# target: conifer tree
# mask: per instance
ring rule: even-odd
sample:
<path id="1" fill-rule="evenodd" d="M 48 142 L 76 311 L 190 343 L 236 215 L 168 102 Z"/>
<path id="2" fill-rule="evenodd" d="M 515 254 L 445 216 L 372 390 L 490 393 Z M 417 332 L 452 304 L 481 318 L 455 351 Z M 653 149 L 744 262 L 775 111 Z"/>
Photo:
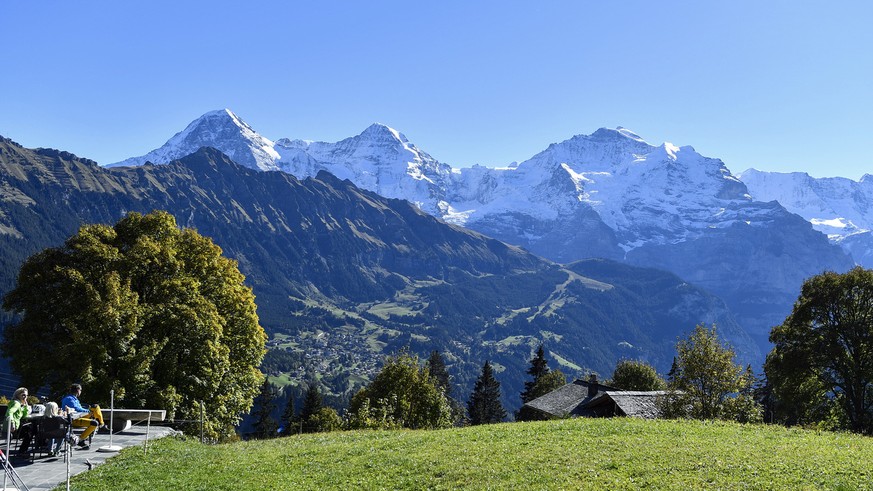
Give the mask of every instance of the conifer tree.
<path id="1" fill-rule="evenodd" d="M 677 359 L 674 355 L 671 367 L 667 375 L 667 384 L 673 384 L 680 375 L 680 370 L 678 364 Z"/>
<path id="2" fill-rule="evenodd" d="M 320 410 L 323 406 L 323 401 L 322 396 L 315 382 L 311 382 L 308 386 L 304 399 L 300 414 L 300 420 L 303 425 L 304 432 L 310 432 L 311 430 L 309 423 Z"/>
<path id="3" fill-rule="evenodd" d="M 469 420 L 471 425 L 498 423 L 504 420 L 506 416 L 506 412 L 501 403 L 500 384 L 493 376 L 493 370 L 489 361 L 485 361 L 481 374 L 477 380 L 468 402 L 468 406 Z"/>
<path id="4" fill-rule="evenodd" d="M 442 354 L 435 349 L 431 354 L 426 363 L 427 368 L 430 375 L 435 381 L 437 386 L 441 389 L 446 397 L 450 397 L 451 390 L 451 380 L 444 360 Z"/>
<path id="5" fill-rule="evenodd" d="M 548 363 L 544 353 L 544 346 L 540 344 L 535 354 L 534 358 L 529 361 L 531 365 L 526 372 L 534 378 L 531 381 L 525 382 L 525 389 L 520 395 L 522 402 L 522 407 L 514 413 L 516 421 L 529 421 L 543 419 L 543 414 L 524 405 L 527 403 L 556 389 L 561 387 L 566 384 L 566 378 L 560 370 L 550 371 L 548 367 Z"/>
<path id="6" fill-rule="evenodd" d="M 431 377 L 435 379 L 438 387 L 441 389 L 449 405 L 451 412 L 451 421 L 456 424 L 461 422 L 464 418 L 465 410 L 462 403 L 452 396 L 453 388 L 451 378 L 449 374 L 442 354 L 438 351 L 434 350 L 427 362 L 427 367 Z"/>
<path id="7" fill-rule="evenodd" d="M 280 420 L 281 432 L 286 435 L 294 433 L 294 424 L 296 421 L 294 402 L 294 392 L 288 388 L 287 391 L 287 401 Z"/>
<path id="8" fill-rule="evenodd" d="M 272 414 L 276 407 L 277 388 L 266 379 L 261 387 L 260 393 L 255 399 L 253 405 L 254 406 L 253 415 L 255 419 L 253 425 L 255 438 L 260 439 L 265 439 L 274 437 L 278 429 L 278 424 Z"/>
<path id="9" fill-rule="evenodd" d="M 521 395 L 522 404 L 529 402 L 540 395 L 534 395 L 535 388 L 540 380 L 549 373 L 548 363 L 544 354 L 544 348 L 541 343 L 536 352 L 534 357 L 530 362 L 531 365 L 526 372 L 534 378 L 531 381 L 525 382 L 525 388 Z"/>

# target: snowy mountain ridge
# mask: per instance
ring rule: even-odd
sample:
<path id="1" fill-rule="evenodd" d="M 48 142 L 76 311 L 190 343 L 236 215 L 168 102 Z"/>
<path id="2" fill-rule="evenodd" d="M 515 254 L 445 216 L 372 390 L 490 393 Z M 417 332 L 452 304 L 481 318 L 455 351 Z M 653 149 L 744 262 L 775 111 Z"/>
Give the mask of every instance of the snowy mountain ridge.
<path id="1" fill-rule="evenodd" d="M 873 196 L 873 176 L 866 174 L 858 181 L 841 177 L 815 178 L 804 172 L 783 173 L 759 171 L 755 169 L 748 169 L 739 175 L 756 200 L 777 201 L 788 210 L 801 216 L 811 223 L 815 229 L 827 235 L 832 242 L 839 245 L 851 255 L 857 263 L 869 268 L 873 266 Z"/>
<path id="2" fill-rule="evenodd" d="M 630 130 L 620 127 L 613 129 L 602 128 L 589 135 L 578 135 L 554 145 L 517 166 L 502 168 L 457 168 L 441 163 L 411 143 L 401 132 L 376 122 L 356 136 L 332 143 L 283 138 L 274 142 L 262 136 L 229 109 L 206 113 L 157 149 L 141 157 L 131 158 L 109 166 L 141 165 L 147 161 L 162 164 L 192 153 L 202 146 L 213 146 L 241 164 L 259 170 L 281 170 L 300 178 L 313 177 L 322 169 L 383 196 L 409 200 L 425 211 L 455 224 L 475 228 L 475 223 L 488 216 L 524 215 L 530 219 L 553 221 L 581 212 L 597 214 L 606 226 L 616 231 L 621 249 L 628 251 L 646 242 L 665 243 L 687 240 L 709 227 L 724 227 L 740 221 L 757 223 L 758 214 L 738 215 L 734 210 L 752 202 L 744 187 L 719 160 L 703 157 L 690 146 L 680 147 L 667 143 L 655 147 Z M 537 235 L 528 233 L 529 239 L 536 240 Z"/>
<path id="3" fill-rule="evenodd" d="M 502 168 L 482 167 L 455 168 L 435 159 L 411 143 L 402 133 L 382 124 L 373 124 L 360 134 L 334 143 L 284 138 L 273 142 L 259 135 L 228 109 L 205 114 L 156 151 L 114 165 L 136 165 L 148 160 L 159 164 L 202 146 L 213 146 L 244 166 L 262 170 L 281 170 L 302 179 L 324 170 L 385 197 L 409 200 L 425 212 L 564 264 L 594 256 L 666 270 L 723 298 L 743 325 L 765 345 L 769 328 L 781 322 L 792 306 L 803 280 L 824 270 L 844 271 L 853 265 L 850 257 L 799 216 L 773 201 L 760 201 L 719 159 L 702 156 L 692 146 L 652 145 L 631 130 L 601 128 L 589 135 L 578 135 L 552 145 L 525 161 Z"/>

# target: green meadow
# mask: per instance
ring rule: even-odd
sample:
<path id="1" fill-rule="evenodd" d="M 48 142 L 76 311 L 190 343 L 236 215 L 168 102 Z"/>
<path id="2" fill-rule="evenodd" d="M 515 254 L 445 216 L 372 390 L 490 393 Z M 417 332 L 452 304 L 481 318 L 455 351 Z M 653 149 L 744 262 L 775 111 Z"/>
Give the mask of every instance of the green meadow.
<path id="1" fill-rule="evenodd" d="M 150 445 L 146 455 L 141 448 L 128 448 L 102 466 L 74 478 L 73 488 L 88 491 L 167 489 L 179 490 L 398 489 L 676 489 L 748 490 L 753 489 L 873 489 L 873 437 L 762 425 L 690 421 L 649 421 L 627 418 L 579 419 L 529 423 L 512 423 L 434 431 L 362 431 L 304 435 L 269 440 L 205 446 L 191 439 L 168 437 Z"/>

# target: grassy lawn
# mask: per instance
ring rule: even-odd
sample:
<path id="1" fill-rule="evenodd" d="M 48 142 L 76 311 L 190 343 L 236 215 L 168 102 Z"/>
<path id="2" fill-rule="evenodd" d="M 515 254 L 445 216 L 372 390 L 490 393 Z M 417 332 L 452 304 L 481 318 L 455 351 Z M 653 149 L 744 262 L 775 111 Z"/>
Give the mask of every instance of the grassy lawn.
<path id="1" fill-rule="evenodd" d="M 581 419 L 536 423 L 516 423 L 436 431 L 392 431 L 342 432 L 212 446 L 167 437 L 151 446 L 146 457 L 140 449 L 127 449 L 101 467 L 74 478 L 74 489 L 94 491 L 164 489 L 188 490 L 287 489 L 599 489 L 722 489 L 873 489 L 873 438 L 803 430 L 709 422 L 653 421 L 618 418 L 614 419 Z"/>

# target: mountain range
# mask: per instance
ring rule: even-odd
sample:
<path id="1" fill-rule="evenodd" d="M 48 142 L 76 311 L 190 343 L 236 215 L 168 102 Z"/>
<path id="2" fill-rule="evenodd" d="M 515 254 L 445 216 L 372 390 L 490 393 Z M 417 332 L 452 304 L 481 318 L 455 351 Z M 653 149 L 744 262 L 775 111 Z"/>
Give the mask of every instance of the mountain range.
<path id="1" fill-rule="evenodd" d="M 383 124 L 373 124 L 358 135 L 333 143 L 284 138 L 274 141 L 261 136 L 232 112 L 226 109 L 205 114 L 148 155 L 120 161 L 112 166 L 138 165 L 146 161 L 161 164 L 205 146 L 216 147 L 242 165 L 264 171 L 282 171 L 303 179 L 325 171 L 385 197 L 404 199 L 437 218 L 482 233 L 560 263 L 595 257 L 666 270 L 723 298 L 741 323 L 766 350 L 768 331 L 789 313 L 803 279 L 826 270 L 842 271 L 850 268 L 866 243 L 854 248 L 834 244 L 805 218 L 770 198 L 759 198 L 718 159 L 702 156 L 690 146 L 652 145 L 627 128 L 600 129 L 589 135 L 579 135 L 552 145 L 527 160 L 500 168 L 483 167 L 455 168 L 440 162 L 410 142 L 403 134 Z"/>
<path id="2" fill-rule="evenodd" d="M 873 266 L 873 176 L 866 174 L 858 181 L 840 177 L 824 178 L 814 178 L 806 173 L 796 172 L 790 173 L 765 172 L 752 169 L 740 173 L 741 179 L 745 182 L 750 192 L 756 199 L 777 201 L 788 210 L 801 216 L 812 224 L 815 229 L 827 235 L 831 242 L 841 247 L 857 263 L 869 269 Z"/>
<path id="3" fill-rule="evenodd" d="M 443 350 L 458 388 L 457 396 L 465 398 L 484 360 L 491 360 L 500 374 L 506 407 L 517 408 L 529 358 L 540 343 L 544 343 L 554 364 L 572 377 L 595 371 L 607 376 L 620 358 L 645 359 L 664 372 L 670 367 L 676 339 L 701 322 L 718 324 L 720 333 L 748 363 L 760 359 L 760 351 L 722 300 L 670 273 L 597 258 L 560 265 L 516 247 L 431 216 L 407 201 L 383 197 L 324 171 L 301 180 L 286 172 L 264 172 L 242 166 L 220 151 L 206 146 L 164 165 L 106 168 L 61 150 L 28 149 L 0 137 L 0 295 L 12 289 L 20 265 L 31 253 L 60 244 L 84 223 L 112 223 L 131 211 L 168 210 L 181 226 L 192 227 L 214 240 L 239 266 L 255 292 L 259 315 L 271 338 L 264 367 L 277 383 L 321 382 L 335 398 L 348 398 L 379 366 L 382 356 L 406 348 L 425 357 L 433 349 Z"/>

